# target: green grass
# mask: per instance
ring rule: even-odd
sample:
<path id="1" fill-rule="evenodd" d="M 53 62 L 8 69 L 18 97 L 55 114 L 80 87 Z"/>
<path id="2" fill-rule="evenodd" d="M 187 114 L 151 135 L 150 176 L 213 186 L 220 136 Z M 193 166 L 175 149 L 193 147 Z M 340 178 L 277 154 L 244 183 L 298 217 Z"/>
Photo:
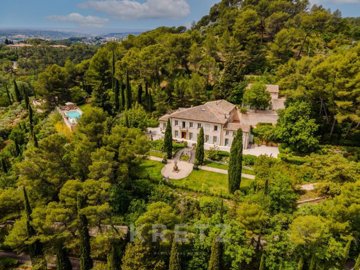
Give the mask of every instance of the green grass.
<path id="1" fill-rule="evenodd" d="M 177 186 L 182 187 L 190 188 L 202 192 L 209 192 L 220 195 L 224 194 L 228 194 L 228 176 L 223 174 L 199 170 L 194 170 L 189 176 L 183 179 L 179 180 L 172 180 L 172 183 Z M 248 179 L 242 179 L 241 187 L 244 188 L 248 187 L 252 181 Z"/>
<path id="2" fill-rule="evenodd" d="M 164 157 L 165 153 L 161 151 L 155 150 L 150 150 L 149 152 L 149 156 L 152 156 L 162 158 Z"/>
<path id="3" fill-rule="evenodd" d="M 164 166 L 161 162 L 149 160 L 145 160 L 140 166 L 140 177 L 143 178 L 147 178 L 149 177 L 150 179 L 160 181 L 162 178 L 161 171 Z"/>
<path id="4" fill-rule="evenodd" d="M 210 161 L 211 160 L 206 160 L 204 166 L 226 170 L 228 170 L 228 166 L 229 165 L 216 162 Z M 255 174 L 254 170 L 250 170 L 250 169 L 243 168 L 242 171 L 242 173 L 251 175 L 255 175 Z"/>

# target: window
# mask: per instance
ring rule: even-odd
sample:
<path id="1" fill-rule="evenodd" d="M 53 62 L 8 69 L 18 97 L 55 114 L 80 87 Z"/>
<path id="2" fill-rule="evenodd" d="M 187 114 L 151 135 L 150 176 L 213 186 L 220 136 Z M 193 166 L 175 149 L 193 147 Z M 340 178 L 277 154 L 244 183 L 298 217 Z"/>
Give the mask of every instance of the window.
<path id="1" fill-rule="evenodd" d="M 178 126 L 178 120 L 175 120 L 175 126 Z"/>
<path id="2" fill-rule="evenodd" d="M 214 125 L 214 131 L 217 131 L 218 130 L 218 126 L 216 125 Z"/>
<path id="3" fill-rule="evenodd" d="M 226 134 L 227 137 L 230 133 L 227 129 Z"/>
<path id="4" fill-rule="evenodd" d="M 198 129 L 200 129 L 202 127 L 200 122 L 199 124 L 198 122 Z"/>
<path id="5" fill-rule="evenodd" d="M 186 126 L 186 122 L 184 120 L 182 123 L 182 128 L 185 128 Z"/>
<path id="6" fill-rule="evenodd" d="M 193 138 L 193 133 L 190 132 L 189 135 L 189 140 L 192 140 Z"/>
<path id="7" fill-rule="evenodd" d="M 178 131 L 175 131 L 175 137 L 177 138 L 179 135 Z"/>
<path id="8" fill-rule="evenodd" d="M 217 136 L 213 136 L 213 144 L 216 144 L 217 142 Z"/>
<path id="9" fill-rule="evenodd" d="M 193 126 L 193 122 L 189 122 L 189 127 L 192 128 Z"/>
<path id="10" fill-rule="evenodd" d="M 209 140 L 209 135 L 205 135 L 205 142 L 208 142 Z"/>
<path id="11" fill-rule="evenodd" d="M 228 146 L 229 144 L 229 139 L 227 137 L 225 140 L 225 146 Z"/>

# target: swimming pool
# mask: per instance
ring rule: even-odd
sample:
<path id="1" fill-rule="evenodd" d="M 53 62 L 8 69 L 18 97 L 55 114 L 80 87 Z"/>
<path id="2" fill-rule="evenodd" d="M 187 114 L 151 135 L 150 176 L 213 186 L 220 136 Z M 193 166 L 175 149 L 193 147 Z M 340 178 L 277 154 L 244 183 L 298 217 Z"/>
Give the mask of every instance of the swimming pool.
<path id="1" fill-rule="evenodd" d="M 68 117 L 68 118 L 76 120 L 80 118 L 81 116 L 81 112 L 77 110 L 73 110 L 75 111 L 69 111 L 64 114 Z"/>

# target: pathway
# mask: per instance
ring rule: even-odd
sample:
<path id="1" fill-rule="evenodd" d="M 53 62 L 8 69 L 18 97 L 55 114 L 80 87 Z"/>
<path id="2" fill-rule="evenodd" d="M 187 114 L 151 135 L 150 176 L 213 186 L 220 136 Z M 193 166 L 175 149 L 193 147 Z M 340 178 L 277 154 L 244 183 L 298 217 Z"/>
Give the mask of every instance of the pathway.
<path id="1" fill-rule="evenodd" d="M 189 163 L 190 162 L 181 161 L 169 160 L 168 162 L 161 171 L 161 174 L 165 177 L 171 179 L 177 180 L 185 178 L 190 175 L 193 170 L 193 164 Z M 174 168 L 175 162 L 177 162 L 178 170 L 179 171 L 175 171 Z"/>
<path id="2" fill-rule="evenodd" d="M 253 148 L 243 150 L 243 154 L 247 154 L 256 156 L 265 155 L 272 157 L 277 158 L 279 154 L 279 150 L 278 147 L 273 147 L 261 145 Z"/>

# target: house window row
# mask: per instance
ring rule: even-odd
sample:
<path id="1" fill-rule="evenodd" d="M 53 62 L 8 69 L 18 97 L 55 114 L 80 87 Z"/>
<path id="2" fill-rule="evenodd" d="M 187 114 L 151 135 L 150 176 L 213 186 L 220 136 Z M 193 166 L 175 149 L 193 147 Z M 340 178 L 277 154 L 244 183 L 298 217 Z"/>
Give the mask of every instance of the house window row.
<path id="1" fill-rule="evenodd" d="M 181 124 L 182 128 L 186 128 L 186 121 L 181 121 Z M 218 127 L 219 129 L 218 125 L 214 125 L 213 128 L 214 131 L 218 131 L 219 130 Z M 189 127 L 192 128 L 194 127 L 194 122 L 189 122 Z M 177 120 L 175 120 L 174 123 L 175 126 L 179 126 L 179 121 Z M 197 123 L 197 127 L 199 130 L 202 126 L 202 124 L 201 123 Z M 205 126 L 207 127 L 210 125 Z"/>

